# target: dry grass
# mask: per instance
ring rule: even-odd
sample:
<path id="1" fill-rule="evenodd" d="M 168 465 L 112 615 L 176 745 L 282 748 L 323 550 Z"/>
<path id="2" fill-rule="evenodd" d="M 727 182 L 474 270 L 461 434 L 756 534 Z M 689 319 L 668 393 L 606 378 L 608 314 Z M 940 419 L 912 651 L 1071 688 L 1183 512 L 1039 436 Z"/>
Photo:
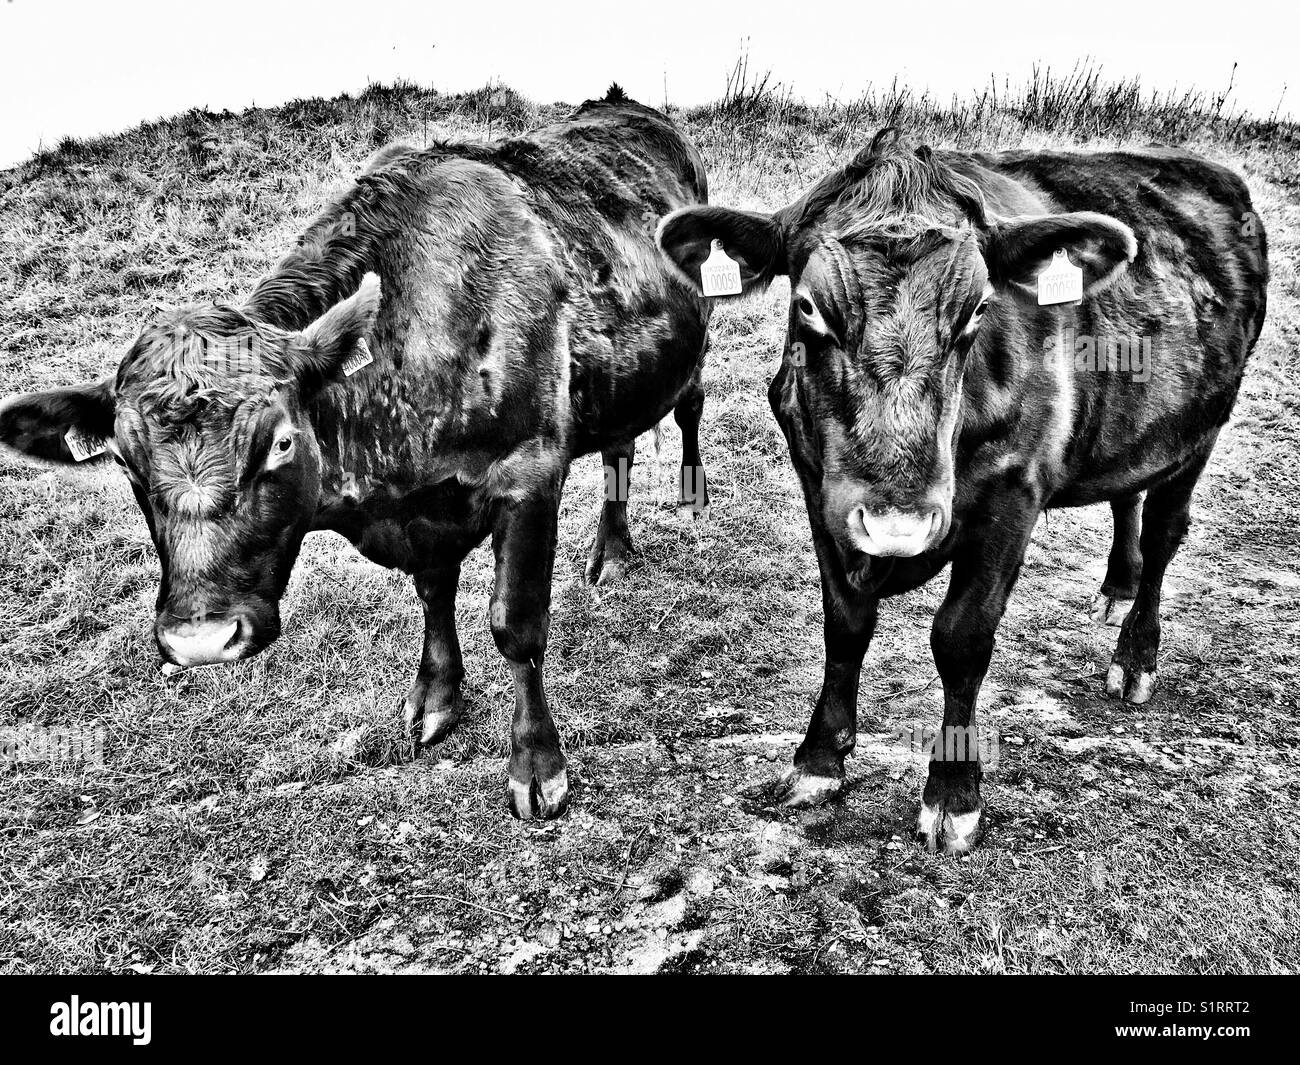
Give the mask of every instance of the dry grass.
<path id="1" fill-rule="evenodd" d="M 104 768 L 76 771 L 28 763 L 3 770 L 0 859 L 0 968 L 10 971 L 358 969 L 1021 971 L 1277 971 L 1297 968 L 1296 777 L 1297 340 L 1300 198 L 1295 127 L 1234 114 L 1217 96 L 1159 98 L 1079 72 L 943 105 L 896 84 L 855 101 L 811 105 L 739 67 L 719 104 L 680 116 L 707 156 L 715 202 L 775 208 L 890 121 L 936 143 L 976 146 L 1173 140 L 1230 162 L 1250 179 L 1275 252 L 1271 315 L 1235 415 L 1198 494 L 1198 523 L 1171 571 L 1160 695 L 1137 713 L 1098 697 L 1114 634 L 1090 629 L 1084 608 L 1100 579 L 1109 524 L 1101 509 L 1055 514 L 1037 536 L 982 701 L 983 722 L 1002 736 L 1002 764 L 987 786 L 992 831 L 981 852 L 959 863 L 919 854 L 907 839 L 925 763 L 886 738 L 900 724 L 939 719 L 926 631 L 943 581 L 888 605 L 864 673 L 860 746 L 846 797 L 825 811 L 777 817 L 737 796 L 788 761 L 819 683 L 820 602 L 801 498 L 763 394 L 780 349 L 784 291 L 717 314 L 703 440 L 714 496 L 712 522 L 694 527 L 672 510 L 678 439 L 669 421 L 662 457 L 643 441 L 633 482 L 632 527 L 640 550 L 627 585 L 598 596 L 580 578 L 601 490 L 597 461 L 577 464 L 562 515 L 549 686 L 576 780 L 573 812 L 540 828 L 511 822 L 503 798 L 509 683 L 487 631 L 488 552 L 469 559 L 459 607 L 471 717 L 442 749 L 416 757 L 397 729 L 396 708 L 416 666 L 421 628 L 406 580 L 365 563 L 337 537 L 311 536 L 286 600 L 286 637 L 256 661 L 163 682 L 148 633 L 158 564 L 125 483 L 110 471 L 52 475 L 0 458 L 0 632 L 5 633 L 0 723 L 102 727 L 108 740 Z M 100 375 L 113 366 L 153 302 L 239 296 L 377 145 L 394 138 L 507 134 L 569 109 L 536 106 L 501 86 L 457 97 L 402 85 L 235 115 L 195 112 L 99 141 L 65 144 L 0 177 L 0 382 L 3 393 Z"/>

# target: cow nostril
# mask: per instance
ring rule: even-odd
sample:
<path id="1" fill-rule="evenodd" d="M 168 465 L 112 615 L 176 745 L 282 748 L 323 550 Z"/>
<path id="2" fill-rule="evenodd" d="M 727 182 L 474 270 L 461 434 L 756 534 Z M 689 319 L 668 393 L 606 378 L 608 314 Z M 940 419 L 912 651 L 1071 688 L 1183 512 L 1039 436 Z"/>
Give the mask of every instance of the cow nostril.
<path id="1" fill-rule="evenodd" d="M 236 625 L 233 633 L 225 646 L 225 650 L 241 645 L 247 641 L 250 625 L 247 618 L 242 615 L 235 615 L 232 619 Z"/>
<path id="2" fill-rule="evenodd" d="M 893 556 L 913 556 L 933 547 L 941 534 L 946 520 L 942 507 L 920 508 L 903 510 L 891 508 L 873 512 L 866 504 L 859 503 L 850 507 L 844 520 L 850 543 L 859 550 L 870 555 Z"/>
<path id="3" fill-rule="evenodd" d="M 934 509 L 930 515 L 929 534 L 930 538 L 937 538 L 943 528 L 944 520 L 943 510 L 938 509 Z"/>
<path id="4" fill-rule="evenodd" d="M 209 620 L 202 622 L 186 622 L 174 627 L 164 626 L 159 628 L 159 639 L 169 656 L 176 664 L 184 666 L 204 665 L 224 661 L 232 661 L 242 656 L 243 650 L 251 640 L 252 626 L 250 619 L 242 614 L 234 614 L 223 620 Z"/>

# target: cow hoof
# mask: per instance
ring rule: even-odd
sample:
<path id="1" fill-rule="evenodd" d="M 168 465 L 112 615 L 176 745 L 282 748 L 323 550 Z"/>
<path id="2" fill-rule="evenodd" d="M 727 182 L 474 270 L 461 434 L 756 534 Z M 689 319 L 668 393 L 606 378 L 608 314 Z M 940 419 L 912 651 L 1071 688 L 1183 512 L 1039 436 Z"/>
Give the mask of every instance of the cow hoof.
<path id="1" fill-rule="evenodd" d="M 621 549 L 612 550 L 609 544 L 598 544 L 592 547 L 584 572 L 586 582 L 591 585 L 601 587 L 613 586 L 622 582 L 626 574 L 627 558 L 630 548 L 625 546 Z"/>
<path id="2" fill-rule="evenodd" d="M 942 806 L 929 806 L 923 802 L 918 817 L 916 835 L 930 853 L 940 852 L 949 856 L 958 856 L 970 852 L 978 838 L 982 812 L 978 810 L 956 814 L 945 811 Z"/>
<path id="3" fill-rule="evenodd" d="M 585 575 L 587 583 L 597 587 L 609 587 L 621 583 L 625 577 L 626 567 L 622 560 L 611 559 L 596 561 L 589 561 Z"/>
<path id="4" fill-rule="evenodd" d="M 773 792 L 773 800 L 776 805 L 787 808 L 804 808 L 825 804 L 842 790 L 844 781 L 842 776 L 817 775 L 793 765 L 778 781 Z"/>
<path id="5" fill-rule="evenodd" d="M 689 517 L 693 523 L 706 523 L 710 520 L 711 512 L 708 504 L 701 507 L 694 503 L 687 501 L 678 501 L 678 512 L 684 517 Z"/>
<path id="6" fill-rule="evenodd" d="M 442 710 L 434 712 L 427 712 L 423 715 L 420 739 L 421 745 L 435 745 L 446 739 L 459 723 L 463 716 L 461 710 Z"/>
<path id="7" fill-rule="evenodd" d="M 508 791 L 510 810 L 515 818 L 526 821 L 535 819 L 548 820 L 560 816 L 568 806 L 569 795 L 567 771 L 563 769 L 546 781 L 540 781 L 533 775 L 526 781 L 509 778 Z"/>
<path id="8" fill-rule="evenodd" d="M 1130 704 L 1139 705 L 1146 703 L 1152 695 L 1155 684 L 1155 673 L 1138 669 L 1130 671 L 1126 670 L 1120 663 L 1113 662 L 1108 670 L 1106 678 L 1106 695 L 1111 698 L 1122 698 Z"/>
<path id="9" fill-rule="evenodd" d="M 1094 596 L 1091 611 L 1091 619 L 1098 624 L 1109 627 L 1120 627 L 1133 606 L 1134 600 L 1130 599 L 1113 597 L 1100 592 Z"/>
<path id="10" fill-rule="evenodd" d="M 459 695 L 448 705 L 429 705 L 428 688 L 424 683 L 418 682 L 405 701 L 403 715 L 406 732 L 413 735 L 419 725 L 418 743 L 425 745 L 437 744 L 446 738 L 459 723 L 463 716 L 463 703 Z"/>

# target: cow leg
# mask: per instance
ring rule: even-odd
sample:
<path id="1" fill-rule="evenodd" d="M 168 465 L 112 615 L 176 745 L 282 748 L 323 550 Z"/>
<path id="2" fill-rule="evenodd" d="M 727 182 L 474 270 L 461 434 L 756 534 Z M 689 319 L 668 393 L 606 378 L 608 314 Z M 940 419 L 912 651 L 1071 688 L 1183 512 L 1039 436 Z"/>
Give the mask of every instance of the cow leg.
<path id="1" fill-rule="evenodd" d="M 831 593 L 823 576 L 825 664 L 823 682 L 804 740 L 796 750 L 792 766 L 778 784 L 775 798 L 782 806 L 799 807 L 821 804 L 839 792 L 844 783 L 844 760 L 853 750 L 856 740 L 856 711 L 861 667 L 876 625 L 878 600 L 839 601 Z"/>
<path id="2" fill-rule="evenodd" d="M 1111 500 L 1114 527 L 1113 538 L 1106 574 L 1099 593 L 1094 597 L 1091 614 L 1093 620 L 1102 625 L 1120 627 L 1131 609 L 1136 595 L 1142 568 L 1142 558 L 1139 545 L 1141 494 Z"/>
<path id="3" fill-rule="evenodd" d="M 689 509 L 695 520 L 708 518 L 709 497 L 706 478 L 699 447 L 698 433 L 704 405 L 704 393 L 698 368 L 688 389 L 683 395 L 674 409 L 674 418 L 682 434 L 682 461 L 680 479 L 679 507 Z"/>
<path id="4" fill-rule="evenodd" d="M 949 855 L 967 852 L 976 840 L 982 808 L 980 792 L 981 769 L 974 711 L 978 693 L 991 659 L 997 629 L 1018 576 L 1039 510 L 1032 501 L 1009 492 L 989 505 L 988 514 L 998 516 L 981 530 L 973 530 L 966 547 L 953 558 L 950 586 L 932 626 L 931 647 L 944 690 L 943 726 L 931 758 L 916 831 L 930 852 L 941 849 Z"/>
<path id="5" fill-rule="evenodd" d="M 437 743 L 446 737 L 458 723 L 463 713 L 463 704 L 460 687 L 464 674 L 463 663 L 455 625 L 455 601 L 460 573 L 460 563 L 453 566 L 421 572 L 415 575 L 416 590 L 425 607 L 425 630 L 423 651 L 416 681 L 405 702 L 404 717 L 407 730 L 413 732 L 417 723 L 421 724 L 419 742 L 426 744 Z"/>
<path id="6" fill-rule="evenodd" d="M 1165 571 L 1190 526 L 1190 497 L 1210 452 L 1209 448 L 1170 480 L 1148 490 L 1143 510 L 1140 541 L 1142 571 L 1134 604 L 1121 628 L 1114 657 L 1106 678 L 1106 695 L 1135 704 L 1145 703 L 1150 697 L 1154 687 L 1160 636 L 1159 608 Z"/>
<path id="7" fill-rule="evenodd" d="M 635 451 L 635 440 L 603 450 L 605 496 L 596 538 L 589 553 L 585 574 L 588 583 L 604 586 L 616 583 L 623 577 L 628 556 L 631 551 L 631 538 L 627 523 L 627 505 L 630 477 Z"/>
<path id="8" fill-rule="evenodd" d="M 542 675 L 548 633 L 551 580 L 555 553 L 558 494 L 537 496 L 503 507 L 492 536 L 496 561 L 495 583 L 490 608 L 490 624 L 495 642 L 512 669 L 515 697 L 508 789 L 511 812 L 520 819 L 553 818 L 563 812 L 569 798 L 566 764 L 557 729 L 549 712 Z"/>

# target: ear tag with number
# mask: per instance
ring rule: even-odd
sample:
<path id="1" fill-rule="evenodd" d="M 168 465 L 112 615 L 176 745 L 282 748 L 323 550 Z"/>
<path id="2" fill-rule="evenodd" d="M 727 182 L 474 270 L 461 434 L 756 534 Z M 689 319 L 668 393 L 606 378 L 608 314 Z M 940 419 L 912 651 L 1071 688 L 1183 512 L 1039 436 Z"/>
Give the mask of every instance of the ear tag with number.
<path id="1" fill-rule="evenodd" d="M 1038 288 L 1038 305 L 1043 306 L 1082 301 L 1083 297 L 1083 270 L 1071 262 L 1066 251 L 1062 249 L 1056 252 L 1050 264 L 1037 278 Z"/>
<path id="2" fill-rule="evenodd" d="M 64 435 L 65 443 L 76 462 L 82 462 L 103 454 L 108 450 L 104 440 L 87 434 L 75 428 L 70 428 Z"/>
<path id="3" fill-rule="evenodd" d="M 350 376 L 374 361 L 366 339 L 362 338 L 357 341 L 356 351 L 343 363 L 343 371 L 345 376 Z"/>
<path id="4" fill-rule="evenodd" d="M 703 296 L 711 297 L 741 294 L 742 290 L 739 265 L 726 254 L 718 240 L 712 240 L 710 255 L 701 266 L 701 277 Z"/>

